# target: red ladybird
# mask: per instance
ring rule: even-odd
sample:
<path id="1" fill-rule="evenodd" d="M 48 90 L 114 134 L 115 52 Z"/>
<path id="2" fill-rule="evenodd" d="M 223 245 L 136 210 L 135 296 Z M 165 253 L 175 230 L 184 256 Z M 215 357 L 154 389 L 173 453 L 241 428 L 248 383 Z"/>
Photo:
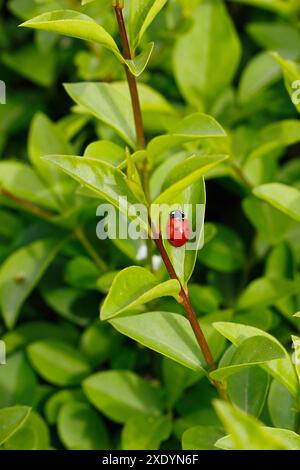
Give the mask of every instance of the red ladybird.
<path id="1" fill-rule="evenodd" d="M 175 247 L 180 247 L 184 245 L 188 241 L 190 237 L 190 232 L 189 221 L 185 220 L 185 216 L 183 212 L 179 210 L 175 210 L 170 213 L 170 217 L 169 221 L 167 225 L 167 237 L 171 245 Z"/>

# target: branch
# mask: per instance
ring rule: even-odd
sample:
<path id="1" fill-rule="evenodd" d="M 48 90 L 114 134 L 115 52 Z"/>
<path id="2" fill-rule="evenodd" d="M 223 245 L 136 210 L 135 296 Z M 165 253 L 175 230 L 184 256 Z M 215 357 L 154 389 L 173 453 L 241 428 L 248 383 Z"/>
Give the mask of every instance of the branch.
<path id="1" fill-rule="evenodd" d="M 52 213 L 40 207 L 25 199 L 19 197 L 15 195 L 9 191 L 1 187 L 0 190 L 0 194 L 9 199 L 27 211 L 41 218 L 45 219 L 49 219 L 55 215 L 55 214 Z"/>

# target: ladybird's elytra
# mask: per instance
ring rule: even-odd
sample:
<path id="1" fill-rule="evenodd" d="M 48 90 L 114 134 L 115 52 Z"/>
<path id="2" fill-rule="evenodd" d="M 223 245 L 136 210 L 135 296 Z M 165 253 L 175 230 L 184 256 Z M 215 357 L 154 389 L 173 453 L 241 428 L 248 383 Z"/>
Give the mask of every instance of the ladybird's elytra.
<path id="1" fill-rule="evenodd" d="M 170 218 L 167 225 L 167 237 L 170 244 L 175 247 L 180 247 L 187 243 L 190 237 L 190 231 L 189 222 L 185 218 L 185 216 L 183 212 L 179 210 L 175 210 L 170 213 Z"/>

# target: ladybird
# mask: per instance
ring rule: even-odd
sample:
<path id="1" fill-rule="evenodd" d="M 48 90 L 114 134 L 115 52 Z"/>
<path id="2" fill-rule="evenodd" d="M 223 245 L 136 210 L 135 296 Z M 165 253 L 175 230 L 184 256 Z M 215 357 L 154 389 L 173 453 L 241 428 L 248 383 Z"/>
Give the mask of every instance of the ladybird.
<path id="1" fill-rule="evenodd" d="M 189 240 L 190 236 L 190 231 L 189 222 L 185 218 L 184 212 L 179 210 L 175 210 L 170 213 L 170 217 L 167 226 L 167 237 L 170 244 L 175 247 L 180 247 L 184 245 Z"/>

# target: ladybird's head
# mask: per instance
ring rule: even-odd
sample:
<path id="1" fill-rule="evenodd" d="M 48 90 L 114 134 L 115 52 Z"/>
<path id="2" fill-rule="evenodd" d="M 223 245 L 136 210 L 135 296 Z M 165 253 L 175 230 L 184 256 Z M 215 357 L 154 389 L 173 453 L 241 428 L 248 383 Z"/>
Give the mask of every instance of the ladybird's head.
<path id="1" fill-rule="evenodd" d="M 179 210 L 175 210 L 170 213 L 170 217 L 178 220 L 184 220 L 185 216 L 183 211 Z"/>

